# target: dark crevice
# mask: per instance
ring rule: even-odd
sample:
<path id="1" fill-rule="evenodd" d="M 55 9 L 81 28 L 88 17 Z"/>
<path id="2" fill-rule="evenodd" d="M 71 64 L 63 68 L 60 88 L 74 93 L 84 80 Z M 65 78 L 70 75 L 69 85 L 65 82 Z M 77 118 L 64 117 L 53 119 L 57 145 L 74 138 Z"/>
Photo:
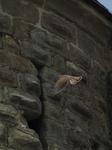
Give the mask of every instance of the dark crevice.
<path id="1" fill-rule="evenodd" d="M 38 134 L 39 138 L 40 141 L 42 146 L 43 150 L 48 150 L 48 146 L 46 140 L 45 141 L 46 136 L 45 138 L 46 131 L 44 130 L 45 126 L 45 124 L 43 122 L 44 118 L 43 120 L 44 113 L 43 98 L 42 94 L 43 96 L 43 92 L 41 84 L 42 83 L 40 78 L 38 74 L 38 78 L 40 81 L 41 94 L 40 97 L 39 97 L 42 104 L 42 114 L 37 118 L 33 120 L 29 121 L 28 120 L 28 124 L 29 128 L 33 130 Z M 42 67 L 37 68 L 35 65 L 34 63 L 33 63 L 35 67 L 36 67 L 38 71 L 39 73 L 39 71 L 41 68 Z"/>
<path id="2" fill-rule="evenodd" d="M 43 150 L 48 150 L 47 141 L 46 143 L 45 137 L 46 139 L 45 134 L 46 134 L 44 130 L 44 127 L 42 119 L 43 121 L 43 114 L 40 114 L 42 115 L 38 118 L 30 121 L 28 123 L 29 128 L 33 130 L 38 134 L 39 138 L 40 141 L 42 146 Z"/>
<path id="3" fill-rule="evenodd" d="M 99 144 L 95 142 L 93 142 L 92 147 L 91 145 L 92 150 L 99 150 Z"/>
<path id="4" fill-rule="evenodd" d="M 109 122 L 110 134 L 110 138 L 112 141 L 112 71 L 108 73 L 107 80 L 107 90 L 108 102 L 108 106 L 107 104 L 108 110 L 108 118 Z"/>

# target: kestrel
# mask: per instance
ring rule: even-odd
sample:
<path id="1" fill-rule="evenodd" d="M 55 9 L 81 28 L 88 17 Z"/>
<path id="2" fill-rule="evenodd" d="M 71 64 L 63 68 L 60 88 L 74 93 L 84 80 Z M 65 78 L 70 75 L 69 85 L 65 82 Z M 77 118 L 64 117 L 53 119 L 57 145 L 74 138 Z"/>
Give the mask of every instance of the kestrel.
<path id="1" fill-rule="evenodd" d="M 61 75 L 59 79 L 56 83 L 54 87 L 53 94 L 54 92 L 54 96 L 55 95 L 59 93 L 70 83 L 72 85 L 76 84 L 81 81 L 82 77 L 83 76 L 77 76 L 65 75 Z"/>

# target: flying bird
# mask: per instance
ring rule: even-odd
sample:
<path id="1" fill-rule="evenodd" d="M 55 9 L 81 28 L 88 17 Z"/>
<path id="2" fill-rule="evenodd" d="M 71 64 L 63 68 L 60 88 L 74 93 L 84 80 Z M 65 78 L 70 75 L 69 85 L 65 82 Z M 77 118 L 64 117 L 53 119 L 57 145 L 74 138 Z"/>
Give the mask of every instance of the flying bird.
<path id="1" fill-rule="evenodd" d="M 82 77 L 83 76 L 77 76 L 65 75 L 61 75 L 59 79 L 56 83 L 54 87 L 53 94 L 55 95 L 59 93 L 63 90 L 64 90 L 65 87 L 70 83 L 72 85 L 76 84 L 81 81 Z"/>

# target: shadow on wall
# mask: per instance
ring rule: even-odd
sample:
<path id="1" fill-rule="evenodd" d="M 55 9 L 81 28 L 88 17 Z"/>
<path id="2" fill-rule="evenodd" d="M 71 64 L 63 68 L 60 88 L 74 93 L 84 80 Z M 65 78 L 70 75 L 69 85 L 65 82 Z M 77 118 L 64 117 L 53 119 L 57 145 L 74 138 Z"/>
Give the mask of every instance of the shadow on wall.
<path id="1" fill-rule="evenodd" d="M 110 125 L 110 137 L 112 141 L 112 72 L 111 70 L 108 74 L 107 79 L 107 87 L 108 101 L 108 109 L 109 107 L 108 112 Z"/>

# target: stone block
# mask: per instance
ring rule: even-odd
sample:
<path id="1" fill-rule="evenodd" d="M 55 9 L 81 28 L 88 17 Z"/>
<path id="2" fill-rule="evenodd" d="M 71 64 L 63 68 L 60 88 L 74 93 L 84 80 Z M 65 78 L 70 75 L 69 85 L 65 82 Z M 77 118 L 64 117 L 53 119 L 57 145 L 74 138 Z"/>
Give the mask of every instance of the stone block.
<path id="1" fill-rule="evenodd" d="M 0 141 L 2 144 L 2 141 L 5 145 L 7 142 L 6 143 L 7 139 L 7 130 L 4 123 L 1 122 L 0 125 Z"/>
<path id="2" fill-rule="evenodd" d="M 91 104 L 92 108 L 93 108 L 100 111 L 101 112 L 102 111 L 106 113 L 107 113 L 107 105 L 105 99 L 99 95 L 95 93 L 94 92 L 93 97 L 92 106 Z"/>
<path id="3" fill-rule="evenodd" d="M 11 128 L 8 133 L 8 140 L 9 146 L 16 149 L 18 148 L 22 150 L 26 150 L 24 149 L 31 150 L 42 150 L 42 147 L 39 139 L 38 136 L 33 130 L 22 128 L 16 127 L 18 128 Z"/>
<path id="4" fill-rule="evenodd" d="M 43 65 L 51 66 L 52 61 L 51 60 L 51 55 L 49 51 L 46 51 L 43 49 L 41 47 L 29 42 L 23 41 L 22 44 L 22 56 L 23 56 L 29 59 L 33 62 L 33 65 L 34 63 L 36 67 L 40 67 L 45 66 Z"/>
<path id="5" fill-rule="evenodd" d="M 66 70 L 67 74 L 73 75 L 77 75 L 77 70 L 78 72 L 79 68 L 76 64 L 69 61 L 66 61 Z"/>
<path id="6" fill-rule="evenodd" d="M 77 0 L 73 1 L 69 1 L 65 0 L 58 1 L 46 0 L 45 7 L 46 8 L 52 10 L 62 16 L 68 20 L 69 20 L 77 24 L 77 25 L 81 25 L 82 23 L 82 19 L 84 15 L 84 14 L 88 13 L 88 12 L 87 8 L 82 7 L 84 6 L 83 2 L 82 4 L 81 1 L 75 1 Z"/>
<path id="7" fill-rule="evenodd" d="M 41 113 L 41 110 L 42 106 L 39 98 L 37 97 L 26 93 L 26 95 L 24 92 L 15 90 L 10 88 L 10 90 L 8 87 L 6 94 L 5 93 L 6 97 L 5 100 L 12 104 L 15 107 L 21 110 L 23 110 L 24 115 L 27 120 L 32 120 L 39 117 Z"/>
<path id="8" fill-rule="evenodd" d="M 64 135 L 63 137 L 64 133 L 64 126 L 63 125 L 53 121 L 50 121 L 49 124 L 49 131 L 50 135 L 52 135 L 54 139 L 56 139 L 62 142 L 64 139 Z"/>
<path id="9" fill-rule="evenodd" d="M 7 13 L 11 15 L 22 19 L 28 22 L 33 23 L 34 23 L 34 24 L 38 22 L 39 17 L 39 13 L 36 7 L 30 3 L 26 4 L 27 3 L 23 3 L 18 0 L 2 0 L 1 3 L 2 8 L 3 12 Z"/>
<path id="10" fill-rule="evenodd" d="M 27 23 L 22 20 L 18 19 L 14 18 L 16 19 L 13 19 L 13 35 L 19 39 L 22 40 L 28 40 L 29 39 L 29 35 L 28 34 L 29 28 L 27 27 L 29 27 Z"/>
<path id="11" fill-rule="evenodd" d="M 111 70 L 108 74 L 108 79 L 110 83 L 111 86 L 112 84 L 112 72 Z"/>
<path id="12" fill-rule="evenodd" d="M 92 78 L 91 80 L 90 78 L 90 86 L 92 83 L 92 87 L 93 93 L 95 93 L 99 95 L 105 99 L 107 95 L 106 87 L 107 89 L 106 85 L 107 84 L 103 82 L 103 81 L 95 79 L 96 78 Z M 93 89 L 94 89 L 94 90 L 93 91 Z"/>
<path id="13" fill-rule="evenodd" d="M 3 99 L 4 93 L 1 85 L 0 90 L 0 102 L 3 102 Z"/>
<path id="14" fill-rule="evenodd" d="M 106 137 L 107 138 L 109 133 L 108 124 L 106 116 L 107 115 L 103 112 L 101 112 L 97 110 L 97 112 L 94 108 L 92 111 L 92 119 L 89 126 L 90 130 L 90 132 L 93 137 L 98 135 L 99 136 L 98 141 L 106 141 Z"/>
<path id="15" fill-rule="evenodd" d="M 44 101 L 47 97 L 52 98 L 53 96 L 53 85 L 52 85 L 48 82 L 44 82 L 40 85 L 42 85 L 42 91 L 43 95 L 42 96 Z"/>
<path id="16" fill-rule="evenodd" d="M 12 32 L 11 21 L 9 17 L 7 16 L 3 16 L 5 15 L 0 14 L 0 32 L 8 34 L 11 34 Z"/>
<path id="17" fill-rule="evenodd" d="M 10 148 L 7 146 L 8 147 L 4 146 L 1 145 L 0 148 L 2 150 L 16 150 L 12 148 Z"/>
<path id="18" fill-rule="evenodd" d="M 5 53 L 4 51 L 0 50 L 0 64 L 3 65 L 11 66 L 11 62 L 10 55 L 9 53 Z"/>
<path id="19" fill-rule="evenodd" d="M 63 123 L 64 125 L 64 113 L 63 112 L 65 111 L 63 111 L 61 106 L 58 106 L 53 103 L 49 101 L 44 101 L 43 105 L 44 109 L 44 113 L 43 111 L 44 118 L 49 118 L 59 123 Z"/>
<path id="20" fill-rule="evenodd" d="M 53 68 L 58 72 L 61 74 L 65 74 L 65 61 L 63 57 L 57 54 L 55 56 L 54 54 L 53 61 Z"/>
<path id="21" fill-rule="evenodd" d="M 37 78 L 31 75 L 24 75 L 20 76 L 20 82 L 22 90 L 32 95 L 38 96 L 38 98 L 41 94 L 41 91 L 40 80 Z"/>
<path id="22" fill-rule="evenodd" d="M 19 55 L 21 50 L 20 46 L 11 36 L 7 35 L 3 36 L 3 45 L 4 51 L 9 52 L 16 54 L 18 54 Z"/>
<path id="23" fill-rule="evenodd" d="M 88 13 L 88 15 L 87 13 L 83 19 L 83 23 L 82 25 L 87 32 L 89 32 L 97 43 L 101 43 L 103 45 L 101 46 L 105 46 L 107 45 L 107 41 L 109 38 L 111 34 L 111 32 L 109 28 L 107 26 L 100 18 L 95 15 L 91 13 Z"/>
<path id="24" fill-rule="evenodd" d="M 54 35 L 48 33 L 37 28 L 34 29 L 33 28 L 30 32 L 30 35 L 31 39 L 33 42 L 34 43 L 37 45 L 40 45 L 38 46 L 43 47 L 41 48 L 45 50 L 49 50 L 51 51 L 59 54 L 66 58 L 68 58 L 68 54 L 67 45 L 66 41 L 64 41 L 60 38 Z"/>
<path id="25" fill-rule="evenodd" d="M 17 122 L 16 118 L 18 118 L 18 113 L 16 109 L 12 106 L 7 104 L 2 104 L 1 102 L 0 107 L 0 116 L 3 120 L 7 120 L 8 121 L 7 125 L 11 123 L 16 124 Z"/>
<path id="26" fill-rule="evenodd" d="M 41 22 L 42 26 L 43 27 L 53 33 L 57 35 L 58 35 L 66 40 L 70 41 L 68 42 L 74 42 L 72 43 L 76 44 L 76 29 L 74 24 L 74 26 L 65 20 L 56 16 L 57 15 L 44 13 L 42 14 L 42 18 Z"/>
<path id="27" fill-rule="evenodd" d="M 111 64 L 112 56 L 112 50 L 108 50 L 107 52 L 107 49 L 104 53 L 104 58 L 102 62 L 101 61 L 102 64 L 107 70 L 112 67 L 112 62 Z"/>
<path id="28" fill-rule="evenodd" d="M 91 86 L 92 93 L 94 93 L 94 92 L 100 95 L 100 96 L 104 96 L 102 97 L 106 98 L 106 77 L 107 79 L 106 75 L 107 77 L 106 71 L 98 62 L 94 61 L 93 64 L 92 75 L 90 76 L 88 76 L 88 82 L 89 86 Z"/>
<path id="29" fill-rule="evenodd" d="M 13 87 L 17 87 L 17 78 L 16 73 L 14 73 L 11 69 L 10 71 L 9 67 L 0 67 L 0 82 L 2 86 L 8 86 Z"/>
<path id="30" fill-rule="evenodd" d="M 85 105 L 85 103 L 76 97 L 70 95 L 66 95 L 64 98 L 67 103 L 68 106 L 67 106 L 70 112 L 75 113 L 75 111 L 77 111 L 86 117 L 91 118 L 92 115 L 89 107 Z"/>
<path id="31" fill-rule="evenodd" d="M 79 67 L 84 70 L 88 72 L 89 74 L 92 70 L 92 67 L 91 60 L 89 56 L 87 56 L 87 54 L 80 50 L 71 45 L 70 44 L 69 53 L 69 57 L 70 61 L 78 65 L 78 67 Z"/>
<path id="32" fill-rule="evenodd" d="M 103 81 L 104 83 L 106 80 L 106 78 L 107 74 L 105 68 L 101 65 L 103 64 L 98 63 L 100 62 L 94 61 L 93 64 L 93 72 L 94 72 L 93 76 L 99 80 Z"/>
<path id="33" fill-rule="evenodd" d="M 43 124 L 40 124 L 43 130 L 39 131 L 41 133 L 39 135 L 45 139 L 46 139 L 47 143 L 50 143 L 50 141 L 54 141 L 57 140 L 59 144 L 60 140 L 62 144 L 63 140 L 64 142 L 64 135 L 63 137 L 64 133 L 64 125 L 59 123 L 59 122 L 53 120 L 49 118 L 44 118 L 43 122 L 40 122 Z M 42 136 L 43 134 L 44 136 L 45 137 Z"/>
<path id="34" fill-rule="evenodd" d="M 2 50 L 2 34 L 0 32 L 0 47 Z"/>
<path id="35" fill-rule="evenodd" d="M 105 55 L 106 54 L 104 54 L 107 50 L 103 47 L 96 45 L 95 49 L 95 53 L 96 55 L 95 60 L 102 64 L 103 67 L 105 63 L 104 59 Z"/>
<path id="36" fill-rule="evenodd" d="M 54 70 L 50 68 L 45 66 L 46 67 L 42 67 L 39 71 L 39 76 L 41 80 L 41 82 L 48 82 L 52 84 L 54 84 L 58 79 L 60 75 L 59 73 Z"/>
<path id="37" fill-rule="evenodd" d="M 78 42 L 78 47 L 84 51 L 85 53 L 89 54 L 90 57 L 94 59 L 96 55 L 95 54 L 95 44 L 94 43 L 89 36 L 86 36 L 88 35 L 83 33 L 85 32 L 79 31 L 78 32 L 78 36 L 77 34 Z"/>
<path id="38" fill-rule="evenodd" d="M 111 43 L 112 39 L 112 35 L 111 33 L 109 40 L 108 38 L 107 46 L 108 50 L 112 50 L 112 41 Z"/>
<path id="39" fill-rule="evenodd" d="M 74 130 L 70 129 L 67 134 L 67 140 L 69 145 L 74 145 L 75 148 L 80 149 L 80 148 L 84 150 L 85 150 L 89 149 L 89 145 L 88 144 L 87 139 L 83 138 L 77 134 L 75 134 Z"/>
<path id="40" fill-rule="evenodd" d="M 34 65 L 30 62 L 31 61 L 27 59 L 20 56 L 14 55 L 16 54 L 11 54 L 12 62 L 11 67 L 12 65 L 12 68 L 18 71 L 29 74 L 36 75 L 34 74 L 38 71 L 37 70 Z"/>
<path id="41" fill-rule="evenodd" d="M 36 4 L 42 6 L 43 6 L 44 2 L 44 0 L 31 0 Z"/>
<path id="42" fill-rule="evenodd" d="M 74 76 L 82 76 L 82 81 L 83 83 L 87 83 L 87 80 L 88 76 L 86 72 L 87 71 L 85 71 L 76 65 L 76 64 L 69 61 L 66 61 L 66 73 Z"/>

